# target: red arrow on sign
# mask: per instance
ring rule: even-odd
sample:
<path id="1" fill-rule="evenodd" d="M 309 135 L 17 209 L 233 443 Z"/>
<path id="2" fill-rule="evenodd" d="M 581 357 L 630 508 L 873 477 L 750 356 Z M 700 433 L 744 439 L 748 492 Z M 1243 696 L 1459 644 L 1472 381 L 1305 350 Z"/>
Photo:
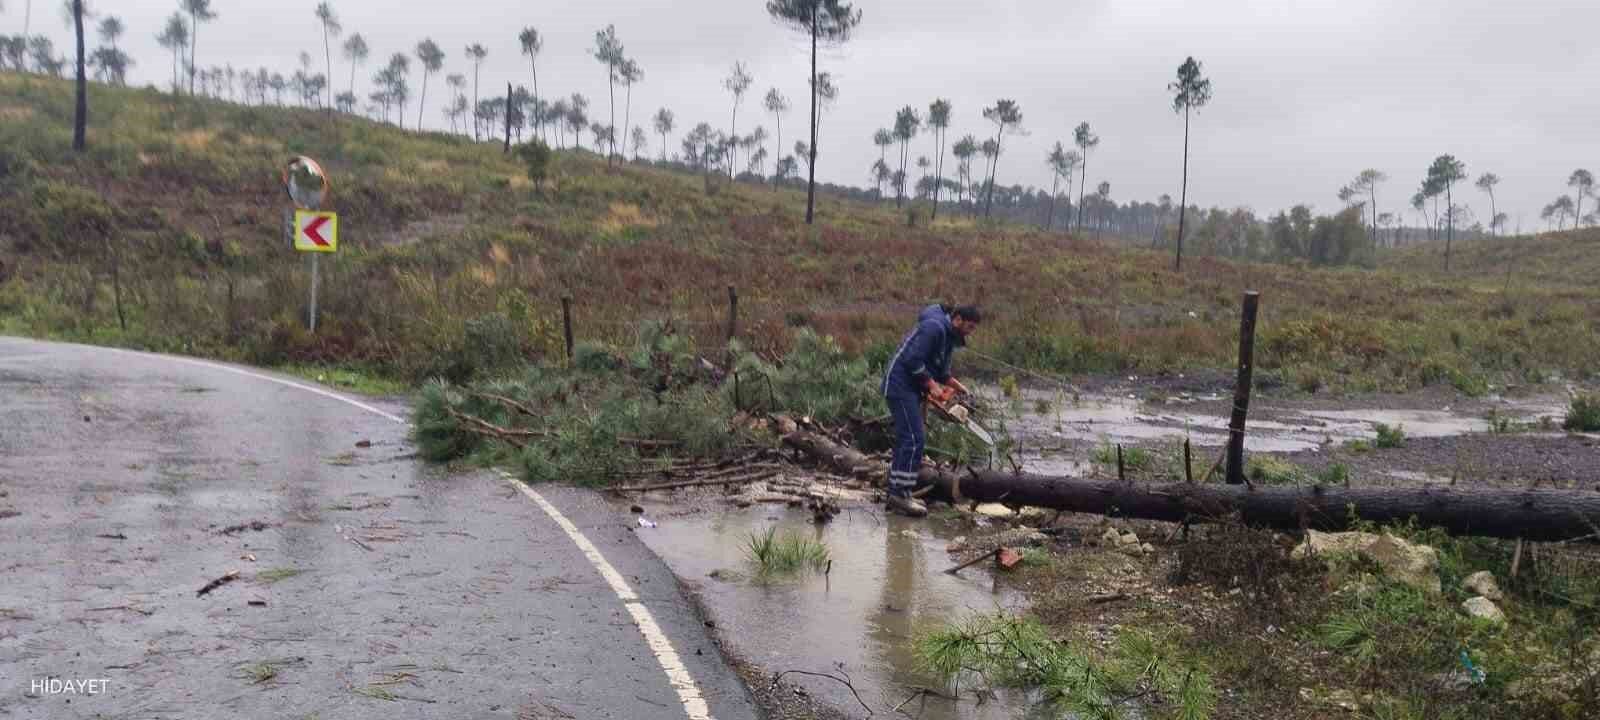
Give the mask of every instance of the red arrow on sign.
<path id="1" fill-rule="evenodd" d="M 329 218 L 322 216 L 318 216 L 305 226 L 303 232 L 305 236 L 318 246 L 323 247 L 329 246 L 328 241 L 319 234 L 320 228 L 328 222 Z"/>

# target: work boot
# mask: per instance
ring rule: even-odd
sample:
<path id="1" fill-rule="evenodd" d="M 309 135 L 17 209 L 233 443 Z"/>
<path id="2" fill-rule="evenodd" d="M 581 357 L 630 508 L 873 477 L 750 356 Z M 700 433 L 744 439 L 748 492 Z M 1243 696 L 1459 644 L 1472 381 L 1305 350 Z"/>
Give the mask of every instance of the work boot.
<path id="1" fill-rule="evenodd" d="M 927 516 L 928 511 L 923 502 L 916 498 L 911 496 L 909 492 L 901 492 L 891 491 L 888 495 L 886 501 L 887 508 L 891 511 L 910 517 L 919 518 Z"/>

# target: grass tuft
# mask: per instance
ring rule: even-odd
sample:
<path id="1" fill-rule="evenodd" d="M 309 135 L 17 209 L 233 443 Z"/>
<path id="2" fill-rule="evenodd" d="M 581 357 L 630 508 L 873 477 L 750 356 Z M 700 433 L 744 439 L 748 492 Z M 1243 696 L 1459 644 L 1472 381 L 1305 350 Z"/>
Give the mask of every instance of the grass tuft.
<path id="1" fill-rule="evenodd" d="M 792 532 L 778 533 L 777 528 L 770 528 L 763 533 L 750 535 L 745 546 L 746 559 L 756 568 L 757 576 L 764 579 L 797 574 L 804 571 L 823 574 L 831 567 L 830 552 L 823 543 Z"/>

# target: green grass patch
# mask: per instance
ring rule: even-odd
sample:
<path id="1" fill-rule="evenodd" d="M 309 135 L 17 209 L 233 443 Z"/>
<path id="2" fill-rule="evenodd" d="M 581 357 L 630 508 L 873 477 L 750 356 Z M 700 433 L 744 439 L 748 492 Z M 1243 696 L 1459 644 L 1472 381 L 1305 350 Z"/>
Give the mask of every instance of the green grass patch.
<path id="1" fill-rule="evenodd" d="M 1143 448 L 1130 446 L 1121 447 L 1123 465 L 1126 470 L 1141 471 L 1153 466 L 1155 462 L 1155 454 Z M 1113 468 L 1117 467 L 1118 447 L 1107 439 L 1094 449 L 1092 456 L 1093 462 Z"/>
<path id="2" fill-rule="evenodd" d="M 262 584 L 271 584 L 300 575 L 305 571 L 291 567 L 279 567 L 258 572 L 255 579 Z"/>
<path id="3" fill-rule="evenodd" d="M 1246 475 L 1252 482 L 1267 485 L 1300 485 L 1304 478 L 1304 472 L 1300 467 L 1280 458 L 1268 455 L 1253 455 L 1246 464 Z"/>
<path id="4" fill-rule="evenodd" d="M 831 558 L 827 547 L 822 543 L 793 532 L 778 533 L 777 528 L 770 528 L 763 533 L 751 534 L 745 544 L 746 559 L 755 569 L 758 578 L 769 579 L 795 575 L 802 572 L 825 573 L 831 566 Z"/>
<path id="5" fill-rule="evenodd" d="M 1317 474 L 1317 480 L 1318 484 L 1325 485 L 1348 485 L 1350 478 L 1350 470 L 1348 466 L 1342 463 L 1332 463 Z"/>

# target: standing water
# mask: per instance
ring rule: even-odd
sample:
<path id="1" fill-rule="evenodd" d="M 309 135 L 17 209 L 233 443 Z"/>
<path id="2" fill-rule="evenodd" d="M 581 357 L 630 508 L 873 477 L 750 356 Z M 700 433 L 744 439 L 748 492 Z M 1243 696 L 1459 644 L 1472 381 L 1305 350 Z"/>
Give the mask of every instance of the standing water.
<path id="1" fill-rule="evenodd" d="M 657 528 L 641 530 L 638 535 L 699 596 L 725 643 L 735 654 L 770 673 L 797 670 L 848 676 L 862 700 L 881 716 L 924 687 L 950 694 L 934 677 L 917 667 L 915 637 L 976 612 L 1019 611 L 1021 596 L 999 588 L 984 563 L 951 576 L 943 571 L 956 563 L 945 549 L 958 533 L 944 522 L 883 515 L 877 508 L 856 506 L 825 525 L 813 525 L 810 513 L 760 505 L 718 512 L 709 520 L 703 515 L 661 519 Z M 751 536 L 774 528 L 825 543 L 833 563 L 827 575 L 807 573 L 768 581 L 758 580 L 745 550 Z M 984 720 L 1027 716 L 1029 703 L 1025 693 L 1011 692 L 979 705 L 968 692 L 957 702 L 927 694 L 905 705 L 901 710 L 928 720 Z M 853 717 L 866 714 L 845 685 L 825 679 L 792 674 L 783 678 Z"/>

